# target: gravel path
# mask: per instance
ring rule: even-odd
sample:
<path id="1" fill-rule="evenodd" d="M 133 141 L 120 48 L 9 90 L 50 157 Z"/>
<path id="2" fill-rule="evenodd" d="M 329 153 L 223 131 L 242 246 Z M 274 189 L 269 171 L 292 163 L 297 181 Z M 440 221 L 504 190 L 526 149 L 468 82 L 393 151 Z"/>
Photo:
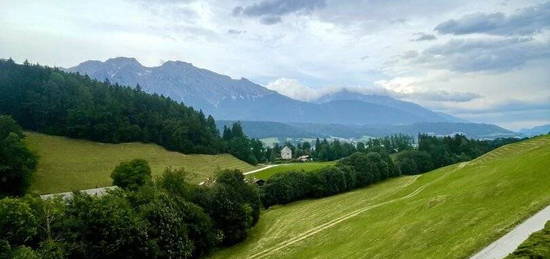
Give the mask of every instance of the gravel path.
<path id="1" fill-rule="evenodd" d="M 515 227 L 514 229 L 479 252 L 471 257 L 470 259 L 498 259 L 503 258 L 514 251 L 519 245 L 529 237 L 529 235 L 544 228 L 545 223 L 550 220 L 550 205 L 545 208 Z"/>

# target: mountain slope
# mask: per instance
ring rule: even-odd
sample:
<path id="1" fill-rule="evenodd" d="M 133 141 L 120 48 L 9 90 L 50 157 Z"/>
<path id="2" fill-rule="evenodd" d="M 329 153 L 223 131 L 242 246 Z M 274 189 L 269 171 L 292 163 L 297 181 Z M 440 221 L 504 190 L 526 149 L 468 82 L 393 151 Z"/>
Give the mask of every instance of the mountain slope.
<path id="1" fill-rule="evenodd" d="M 156 67 L 143 67 L 135 58 L 112 58 L 104 62 L 96 61 L 87 61 L 77 66 L 67 69 L 67 71 L 82 73 L 99 80 L 107 80 L 111 82 L 134 87 L 139 84 L 144 91 L 164 95 L 212 115 L 217 119 L 230 120 L 256 120 L 282 122 L 337 123 L 344 124 L 406 124 L 418 122 L 447 122 L 456 120 L 449 117 L 443 116 L 415 104 L 401 101 L 389 97 L 360 95 L 356 93 L 342 93 L 337 96 L 327 97 L 315 103 L 304 102 L 292 99 L 258 85 L 245 79 L 236 80 L 204 69 L 196 68 L 192 64 L 178 61 L 170 61 Z M 349 96 L 354 98 L 343 98 Z"/>
<path id="2" fill-rule="evenodd" d="M 246 241 L 236 246 L 224 249 L 214 254 L 212 258 L 313 258 L 317 257 L 332 258 L 466 258 L 504 234 L 516 224 L 550 204 L 550 192 L 547 187 L 550 177 L 550 135 L 541 137 L 501 147 L 470 162 L 447 166 L 422 175 L 399 177 L 362 189 L 322 199 L 300 201 L 266 210 Z"/>

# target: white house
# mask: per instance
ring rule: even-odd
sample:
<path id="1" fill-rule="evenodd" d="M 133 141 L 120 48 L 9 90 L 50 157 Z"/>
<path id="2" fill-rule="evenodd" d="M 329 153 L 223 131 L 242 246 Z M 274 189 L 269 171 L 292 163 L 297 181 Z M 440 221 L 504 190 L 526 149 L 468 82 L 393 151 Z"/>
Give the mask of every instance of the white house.
<path id="1" fill-rule="evenodd" d="M 281 151 L 281 158 L 285 160 L 288 160 L 292 159 L 292 150 L 287 146 L 285 146 Z"/>

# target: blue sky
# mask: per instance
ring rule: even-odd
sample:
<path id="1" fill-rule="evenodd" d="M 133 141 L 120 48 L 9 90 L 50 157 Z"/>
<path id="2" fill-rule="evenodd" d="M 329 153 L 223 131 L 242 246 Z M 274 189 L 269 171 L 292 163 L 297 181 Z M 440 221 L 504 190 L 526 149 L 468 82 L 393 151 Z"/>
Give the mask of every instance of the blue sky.
<path id="1" fill-rule="evenodd" d="M 236 78 L 245 77 L 295 99 L 310 100 L 322 94 L 344 88 L 352 88 L 359 92 L 387 94 L 473 121 L 493 123 L 513 129 L 550 123 L 550 1 L 465 0 L 461 1 L 309 0 L 242 0 L 206 1 L 192 0 L 48 1 L 2 0 L 0 4 L 0 58 L 11 57 L 20 62 L 26 59 L 46 65 L 69 67 L 89 59 L 102 60 L 119 56 L 135 57 L 145 65 L 154 66 L 168 60 L 180 60 Z"/>

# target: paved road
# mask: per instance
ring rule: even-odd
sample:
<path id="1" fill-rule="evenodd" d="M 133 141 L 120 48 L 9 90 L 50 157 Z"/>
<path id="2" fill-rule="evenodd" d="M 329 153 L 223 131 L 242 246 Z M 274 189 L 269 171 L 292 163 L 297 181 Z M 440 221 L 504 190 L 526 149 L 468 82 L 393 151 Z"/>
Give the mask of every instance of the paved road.
<path id="1" fill-rule="evenodd" d="M 529 237 L 529 235 L 544 228 L 545 223 L 550 220 L 550 206 L 548 206 L 517 226 L 511 231 L 482 250 L 469 259 L 498 259 L 503 258 L 514 251 L 519 245 Z"/>
<path id="2" fill-rule="evenodd" d="M 108 186 L 110 187 L 95 188 L 93 189 L 81 190 L 81 192 L 88 193 L 86 194 L 101 196 L 107 193 L 108 190 L 119 188 L 115 186 Z M 65 193 L 48 194 L 39 196 L 43 199 L 48 199 L 60 196 L 64 199 L 69 199 L 73 196 L 73 192 L 63 192 Z"/>

